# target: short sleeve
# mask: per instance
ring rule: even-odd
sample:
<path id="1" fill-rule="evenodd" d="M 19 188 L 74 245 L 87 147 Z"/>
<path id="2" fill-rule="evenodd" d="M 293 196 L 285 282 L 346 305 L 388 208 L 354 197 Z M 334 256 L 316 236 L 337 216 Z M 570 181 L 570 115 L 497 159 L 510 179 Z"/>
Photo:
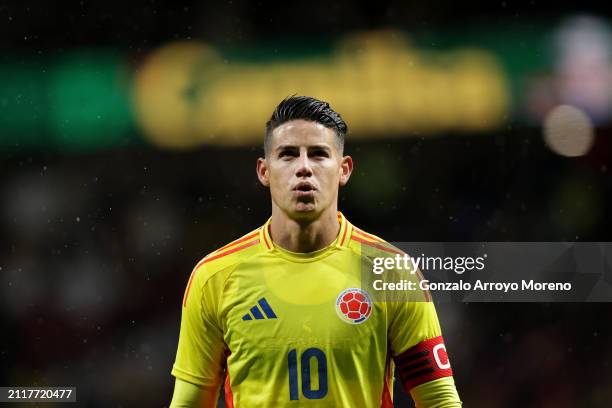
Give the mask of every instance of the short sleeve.
<path id="1" fill-rule="evenodd" d="M 219 293 L 212 289 L 211 279 L 208 278 L 206 268 L 202 266 L 196 268 L 192 273 L 190 280 L 185 291 L 182 307 L 181 327 L 176 358 L 172 371 L 172 375 L 179 379 L 205 387 L 220 387 L 223 378 L 225 345 L 223 339 L 223 332 L 220 326 L 217 311 Z"/>
<path id="2" fill-rule="evenodd" d="M 412 302 L 402 302 L 395 304 L 395 315 L 391 322 L 389 333 L 393 358 L 403 387 L 407 391 L 411 392 L 415 401 L 420 402 L 413 391 L 418 387 L 431 382 L 438 384 L 448 384 L 437 380 L 452 377 L 453 373 L 441 332 L 440 326 L 433 302 L 429 301 L 416 301 Z M 443 398 L 446 393 L 438 393 L 440 387 L 431 388 Z M 453 396 L 457 396 L 453 384 Z"/>
<path id="3" fill-rule="evenodd" d="M 434 303 L 430 301 L 406 301 L 404 302 L 397 302 L 393 304 L 394 311 L 389 330 L 389 337 L 392 351 L 394 356 L 402 353 L 411 347 L 425 340 L 441 335 L 441 330 Z"/>

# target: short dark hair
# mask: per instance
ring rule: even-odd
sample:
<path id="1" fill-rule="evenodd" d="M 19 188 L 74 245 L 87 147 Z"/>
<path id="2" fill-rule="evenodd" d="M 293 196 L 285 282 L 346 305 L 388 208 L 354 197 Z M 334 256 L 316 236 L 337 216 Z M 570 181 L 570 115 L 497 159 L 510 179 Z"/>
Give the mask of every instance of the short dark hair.
<path id="1" fill-rule="evenodd" d="M 264 140 L 264 150 L 266 157 L 269 153 L 272 135 L 273 130 L 285 123 L 292 120 L 301 119 L 316 122 L 326 127 L 335 131 L 338 150 L 342 154 L 345 137 L 348 131 L 347 125 L 340 115 L 330 107 L 329 103 L 309 96 L 300 96 L 292 95 L 281 101 L 266 124 L 266 132 Z"/>

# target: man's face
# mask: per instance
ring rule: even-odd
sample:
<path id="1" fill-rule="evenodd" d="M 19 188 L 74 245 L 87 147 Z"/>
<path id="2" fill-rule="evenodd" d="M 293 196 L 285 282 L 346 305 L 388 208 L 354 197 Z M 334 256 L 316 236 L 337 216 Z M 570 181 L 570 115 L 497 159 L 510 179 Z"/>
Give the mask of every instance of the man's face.
<path id="1" fill-rule="evenodd" d="M 324 210 L 337 203 L 339 186 L 346 184 L 352 170 L 352 160 L 349 156 L 341 157 L 336 142 L 336 135 L 334 131 L 318 123 L 304 120 L 292 120 L 273 130 L 268 158 L 258 160 L 257 170 L 260 181 L 270 188 L 273 203 L 293 219 L 313 219 L 318 217 Z"/>

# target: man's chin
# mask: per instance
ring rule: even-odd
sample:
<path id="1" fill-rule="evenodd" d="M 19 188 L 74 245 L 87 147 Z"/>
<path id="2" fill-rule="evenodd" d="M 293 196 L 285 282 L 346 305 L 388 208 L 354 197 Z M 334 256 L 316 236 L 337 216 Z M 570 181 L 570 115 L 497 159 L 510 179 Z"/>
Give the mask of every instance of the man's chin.
<path id="1" fill-rule="evenodd" d="M 292 213 L 292 217 L 298 219 L 308 219 L 315 218 L 319 215 L 319 211 L 317 211 L 317 205 L 314 203 L 308 203 L 298 202 L 293 209 Z"/>

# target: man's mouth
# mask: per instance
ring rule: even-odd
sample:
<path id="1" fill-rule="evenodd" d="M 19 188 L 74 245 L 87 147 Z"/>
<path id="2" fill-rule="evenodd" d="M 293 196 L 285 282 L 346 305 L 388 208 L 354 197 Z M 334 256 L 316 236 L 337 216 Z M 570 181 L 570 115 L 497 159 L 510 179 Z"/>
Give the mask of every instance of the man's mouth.
<path id="1" fill-rule="evenodd" d="M 293 189 L 293 190 L 299 198 L 300 197 L 312 196 L 316 190 L 316 189 L 313 184 L 312 184 L 308 182 L 299 182 Z"/>

